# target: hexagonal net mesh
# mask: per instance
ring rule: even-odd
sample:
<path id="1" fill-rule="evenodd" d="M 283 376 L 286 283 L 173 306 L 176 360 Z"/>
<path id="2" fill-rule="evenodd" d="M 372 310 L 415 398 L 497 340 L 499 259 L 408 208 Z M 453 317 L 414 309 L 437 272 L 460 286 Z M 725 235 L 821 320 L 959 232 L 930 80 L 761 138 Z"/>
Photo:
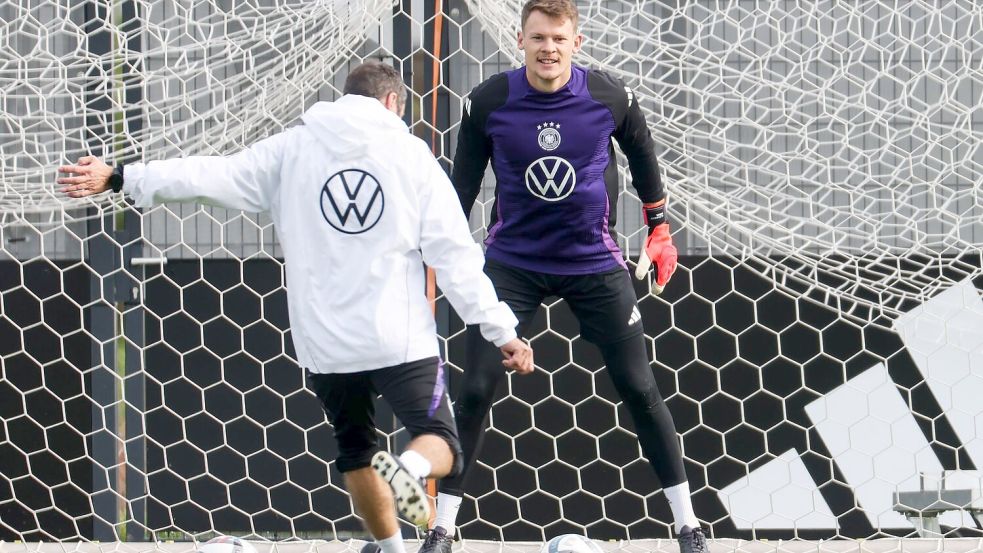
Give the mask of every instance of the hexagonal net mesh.
<path id="1" fill-rule="evenodd" d="M 917 535 L 918 491 L 927 486 L 979 492 L 982 461 L 983 305 L 979 293 L 983 249 L 982 153 L 978 145 L 983 121 L 983 9 L 972 1 L 834 1 L 593 0 L 579 3 L 586 44 L 577 62 L 606 69 L 629 84 L 645 111 L 668 183 L 675 240 L 682 254 L 680 270 L 661 297 L 636 282 L 656 374 L 680 435 L 697 514 L 715 535 L 736 538 L 862 538 Z M 444 162 L 452 159 L 462 99 L 482 79 L 522 63 L 514 44 L 521 1 L 274 1 L 0 1 L 0 294 L 0 539 L 129 540 L 204 538 L 218 532 L 277 539 L 363 536 L 335 466 L 332 433 L 296 365 L 286 312 L 282 256 L 269 217 L 181 203 L 139 211 L 116 196 L 71 201 L 56 193 L 55 168 L 87 152 L 124 161 L 233 152 L 292 123 L 311 102 L 337 98 L 348 67 L 373 57 L 394 62 L 412 89 L 409 123 Z M 565 302 L 550 300 L 528 331 L 542 370 L 512 379 L 493 407 L 485 444 L 459 520 L 463 537 L 527 542 L 570 531 L 605 539 L 669 537 L 671 515 L 616 392 Z M 630 176 L 624 169 L 617 238 L 634 260 L 644 232 Z M 463 366 L 463 326 L 441 297 L 435 310 L 454 389 Z M 971 503 L 942 512 L 936 533 L 954 536 L 974 533 Z M 488 174 L 471 223 L 480 239 L 493 201 L 494 175 Z M 393 449 L 408 439 L 388 412 L 379 411 L 380 440 Z"/>

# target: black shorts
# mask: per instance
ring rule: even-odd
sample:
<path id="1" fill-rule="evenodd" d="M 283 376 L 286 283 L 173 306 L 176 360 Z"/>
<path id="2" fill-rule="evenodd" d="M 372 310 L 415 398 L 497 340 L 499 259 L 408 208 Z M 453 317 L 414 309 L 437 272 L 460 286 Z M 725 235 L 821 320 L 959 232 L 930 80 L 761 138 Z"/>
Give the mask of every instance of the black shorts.
<path id="1" fill-rule="evenodd" d="M 629 273 L 621 266 L 605 272 L 583 275 L 557 275 L 540 273 L 519 268 L 487 258 L 484 270 L 493 283 L 499 298 L 508 304 L 518 318 L 520 333 L 526 328 L 544 299 L 554 295 L 565 300 L 578 320 L 583 338 L 598 345 L 620 342 L 644 333 L 641 317 L 637 306 L 637 299 Z"/>
<path id="2" fill-rule="evenodd" d="M 374 418 L 376 396 L 381 395 L 413 438 L 423 434 L 436 434 L 447 442 L 455 456 L 455 467 L 460 465 L 461 452 L 457 431 L 445 385 L 444 367 L 439 358 L 434 357 L 390 367 L 354 373 L 323 374 L 306 372 L 311 389 L 321 401 L 329 422 L 333 425 L 339 451 L 336 466 L 341 473 L 369 466 L 372 457 L 379 449 Z"/>

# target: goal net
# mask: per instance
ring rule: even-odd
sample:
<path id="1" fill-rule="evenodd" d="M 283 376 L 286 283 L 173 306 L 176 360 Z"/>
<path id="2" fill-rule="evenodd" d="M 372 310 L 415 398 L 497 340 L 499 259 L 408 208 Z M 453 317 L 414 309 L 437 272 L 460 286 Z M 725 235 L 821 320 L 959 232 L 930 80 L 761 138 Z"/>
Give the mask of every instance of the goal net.
<path id="1" fill-rule="evenodd" d="M 668 187 L 672 227 L 682 264 L 662 296 L 650 295 L 649 282 L 636 283 L 655 372 L 680 434 L 697 515 L 717 537 L 829 539 L 927 535 L 978 536 L 983 456 L 983 191 L 983 9 L 974 0 L 916 1 L 591 0 L 578 2 L 585 45 L 576 62 L 607 70 L 625 81 L 647 115 Z M 115 162 L 230 153 L 293 124 L 314 101 L 336 99 L 349 67 L 371 58 L 394 63 L 412 90 L 407 121 L 443 162 L 451 161 L 463 99 L 482 79 L 522 64 L 516 41 L 520 0 L 91 0 L 21 0 L 0 6 L 0 540 L 178 541 L 221 533 L 277 539 L 363 536 L 335 466 L 332 432 L 296 365 L 286 313 L 282 256 L 270 218 L 184 203 L 137 210 L 116 194 L 73 200 L 57 193 L 55 168 L 90 152 Z M 566 303 L 550 299 L 529 333 L 541 371 L 511 379 L 492 409 L 486 440 L 460 518 L 464 538 L 536 542 L 567 531 L 604 539 L 669 538 L 672 516 L 595 349 L 585 341 Z M 638 200 L 624 169 L 617 226 L 619 243 L 634 261 L 645 234 Z M 442 298 L 435 304 L 452 392 L 463 366 L 463 326 Z M 483 238 L 493 199 L 494 176 L 489 172 L 471 221 L 476 240 Z M 964 491 L 925 526 L 920 491 Z M 380 412 L 380 441 L 398 448 L 408 437 L 388 413 Z"/>

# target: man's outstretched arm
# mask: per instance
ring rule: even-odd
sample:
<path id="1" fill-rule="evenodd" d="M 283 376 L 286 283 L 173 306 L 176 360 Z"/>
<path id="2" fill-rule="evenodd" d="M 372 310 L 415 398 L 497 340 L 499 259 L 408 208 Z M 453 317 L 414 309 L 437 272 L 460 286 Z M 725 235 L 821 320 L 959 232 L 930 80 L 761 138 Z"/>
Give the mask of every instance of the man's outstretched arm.
<path id="1" fill-rule="evenodd" d="M 113 168 L 94 156 L 84 156 L 74 164 L 60 167 L 59 172 L 65 175 L 57 179 L 58 184 L 63 185 L 62 192 L 72 197 L 84 197 L 112 190 L 125 193 L 132 197 L 138 207 L 147 207 L 169 201 L 194 201 L 199 203 L 253 212 L 269 210 L 272 196 L 279 183 L 284 150 L 289 131 L 265 139 L 232 156 L 193 156 L 185 158 L 137 163 Z"/>

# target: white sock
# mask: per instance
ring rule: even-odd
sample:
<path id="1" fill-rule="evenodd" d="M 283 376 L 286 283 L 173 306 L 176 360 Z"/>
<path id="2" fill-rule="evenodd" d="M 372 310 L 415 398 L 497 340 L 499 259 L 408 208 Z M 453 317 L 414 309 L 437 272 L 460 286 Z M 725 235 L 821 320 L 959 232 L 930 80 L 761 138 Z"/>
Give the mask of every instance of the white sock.
<path id="1" fill-rule="evenodd" d="M 675 531 L 678 535 L 684 526 L 695 528 L 699 527 L 699 522 L 693 509 L 688 482 L 685 482 L 668 488 L 664 488 L 663 491 L 669 503 L 674 518 L 675 526 Z"/>
<path id="2" fill-rule="evenodd" d="M 405 469 L 416 479 L 425 478 L 429 476 L 432 470 L 432 465 L 425 457 L 413 450 L 405 450 L 399 457 Z"/>
<path id="3" fill-rule="evenodd" d="M 461 497 L 443 493 L 438 493 L 437 500 L 437 512 L 434 525 L 439 526 L 445 529 L 448 537 L 453 537 L 456 532 L 456 518 L 463 500 Z"/>
<path id="4" fill-rule="evenodd" d="M 381 549 L 382 553 L 406 553 L 403 541 L 401 536 L 401 532 L 397 531 L 394 535 L 382 540 L 375 540 Z"/>

